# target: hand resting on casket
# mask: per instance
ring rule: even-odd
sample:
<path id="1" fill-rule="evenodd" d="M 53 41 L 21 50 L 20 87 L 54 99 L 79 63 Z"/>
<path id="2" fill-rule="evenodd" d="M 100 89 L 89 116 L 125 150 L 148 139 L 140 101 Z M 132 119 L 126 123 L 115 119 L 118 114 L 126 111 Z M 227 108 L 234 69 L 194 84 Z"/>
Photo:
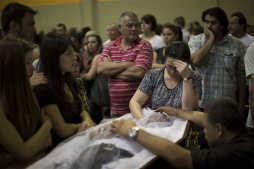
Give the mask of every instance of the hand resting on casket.
<path id="1" fill-rule="evenodd" d="M 116 134 L 110 131 L 110 124 L 106 124 L 108 125 L 103 125 L 103 126 L 89 133 L 89 139 L 92 141 L 99 139 L 108 139 L 114 137 Z"/>

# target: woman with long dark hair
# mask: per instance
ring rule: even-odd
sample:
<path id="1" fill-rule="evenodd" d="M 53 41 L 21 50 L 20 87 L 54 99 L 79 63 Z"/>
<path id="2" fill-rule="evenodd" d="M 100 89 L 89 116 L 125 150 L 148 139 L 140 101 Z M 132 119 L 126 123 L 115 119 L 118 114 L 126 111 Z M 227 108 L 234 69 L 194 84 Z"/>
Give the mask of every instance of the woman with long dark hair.
<path id="1" fill-rule="evenodd" d="M 51 145 L 51 140 L 50 131 L 52 126 L 50 118 L 48 116 L 44 116 L 41 112 L 38 104 L 30 86 L 28 76 L 32 73 L 34 69 L 32 65 L 32 56 L 33 47 L 26 41 L 18 38 L 8 37 L 1 41 L 0 42 L 0 114 L 0 168 L 6 167 L 12 164 L 16 161 L 25 162 L 29 160 L 44 150 Z"/>
<path id="2" fill-rule="evenodd" d="M 38 86 L 34 90 L 36 96 L 38 100 L 40 107 L 44 109 L 46 114 L 51 118 L 53 126 L 53 130 L 51 133 L 52 135 L 53 147 L 55 146 L 64 139 L 69 137 L 75 134 L 80 131 L 84 130 L 90 127 L 94 124 L 89 115 L 85 110 L 81 100 L 78 94 L 78 89 L 74 80 L 73 81 L 72 73 L 75 69 L 75 58 L 73 48 L 70 41 L 67 37 L 54 33 L 49 33 L 43 37 L 41 44 L 40 59 L 38 65 L 39 70 L 38 71 L 43 73 L 48 79 L 48 84 Z"/>

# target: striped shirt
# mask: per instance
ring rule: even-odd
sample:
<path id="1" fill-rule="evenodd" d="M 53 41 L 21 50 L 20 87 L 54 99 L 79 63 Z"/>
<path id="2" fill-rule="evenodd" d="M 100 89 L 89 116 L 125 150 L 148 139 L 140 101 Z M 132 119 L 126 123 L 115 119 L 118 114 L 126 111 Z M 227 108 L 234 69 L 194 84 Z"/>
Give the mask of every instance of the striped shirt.
<path id="1" fill-rule="evenodd" d="M 237 88 L 236 69 L 243 70 L 245 69 L 244 64 L 244 57 L 246 50 L 242 42 L 236 38 L 226 35 L 223 39 L 219 44 L 214 44 L 212 48 L 208 57 L 201 66 L 194 66 L 195 71 L 197 71 L 202 77 L 202 97 L 199 103 L 199 108 L 204 108 L 207 102 L 217 98 L 224 97 L 229 97 L 236 100 Z M 208 39 L 206 38 L 205 34 L 201 34 L 191 38 L 188 45 L 189 45 L 192 54 L 199 49 L 205 44 Z"/>
<path id="2" fill-rule="evenodd" d="M 121 44 L 122 37 L 119 37 L 114 41 L 105 46 L 101 56 L 100 57 L 97 62 L 103 62 L 104 57 L 110 58 L 114 62 L 124 62 L 126 61 L 131 62 L 135 62 L 134 66 L 139 67 L 147 71 L 151 69 L 153 58 L 153 50 L 151 45 L 149 42 L 142 40 L 138 37 L 138 39 L 131 45 L 130 45 L 126 51 L 123 51 Z M 109 81 L 109 91 L 111 99 L 111 113 L 114 114 L 123 115 L 127 113 L 130 113 L 129 106 L 129 102 L 131 98 L 132 98 L 138 87 L 141 81 L 129 82 L 131 81 L 126 81 L 118 79 L 110 78 Z M 147 104 L 143 105 L 147 107 Z"/>

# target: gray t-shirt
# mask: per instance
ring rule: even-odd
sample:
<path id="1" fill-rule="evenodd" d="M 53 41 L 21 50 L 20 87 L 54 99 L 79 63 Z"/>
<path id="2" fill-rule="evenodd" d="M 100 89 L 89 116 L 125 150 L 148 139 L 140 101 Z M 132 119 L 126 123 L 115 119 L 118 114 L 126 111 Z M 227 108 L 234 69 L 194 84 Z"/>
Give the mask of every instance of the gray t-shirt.
<path id="1" fill-rule="evenodd" d="M 183 84 L 183 80 L 180 81 L 174 89 L 169 89 L 166 85 L 164 79 L 164 71 L 165 67 L 162 68 L 148 71 L 142 81 L 138 89 L 150 97 L 151 101 L 151 109 L 155 109 L 159 107 L 166 106 L 168 106 L 180 109 L 182 108 L 182 102 Z M 194 93 L 200 97 L 201 99 L 202 93 L 202 85 L 201 83 L 202 79 L 201 75 L 197 74 L 196 72 L 192 71 L 193 75 L 192 74 L 192 78 Z"/>

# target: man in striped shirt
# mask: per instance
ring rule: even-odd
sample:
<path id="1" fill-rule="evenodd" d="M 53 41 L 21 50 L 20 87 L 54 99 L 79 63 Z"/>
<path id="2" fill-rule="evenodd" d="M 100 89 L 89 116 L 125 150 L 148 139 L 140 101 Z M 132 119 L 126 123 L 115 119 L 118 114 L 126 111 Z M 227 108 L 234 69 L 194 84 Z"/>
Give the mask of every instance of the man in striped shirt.
<path id="1" fill-rule="evenodd" d="M 119 31 L 121 32 L 121 36 L 107 45 L 105 47 L 100 58 L 98 60 L 97 73 L 105 75 L 110 77 L 109 84 L 109 91 L 111 99 L 111 113 L 112 117 L 118 117 L 127 113 L 130 113 L 129 106 L 129 102 L 132 97 L 137 89 L 146 72 L 150 69 L 152 64 L 153 58 L 153 51 L 150 43 L 139 38 L 139 21 L 137 15 L 131 12 L 125 12 L 120 16 L 119 23 Z M 144 105 L 147 106 L 147 104 Z"/>

